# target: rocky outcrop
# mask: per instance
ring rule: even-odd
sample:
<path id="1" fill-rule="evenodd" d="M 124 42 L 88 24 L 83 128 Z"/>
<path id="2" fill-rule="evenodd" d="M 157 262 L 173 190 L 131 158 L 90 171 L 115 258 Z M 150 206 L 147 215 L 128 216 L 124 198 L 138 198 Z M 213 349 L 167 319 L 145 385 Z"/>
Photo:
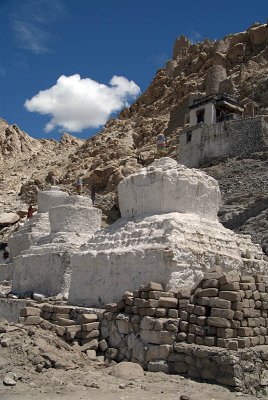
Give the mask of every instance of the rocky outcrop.
<path id="1" fill-rule="evenodd" d="M 238 96 L 245 110 L 245 116 L 268 114 L 267 77 L 268 59 L 267 24 L 255 24 L 246 31 L 230 35 L 218 41 L 207 40 L 191 45 L 184 37 L 175 50 L 174 57 L 165 67 L 159 70 L 148 88 L 135 103 L 121 112 L 118 119 L 113 119 L 107 122 L 102 132 L 84 142 L 65 134 L 60 143 L 47 140 L 34 140 L 14 126 L 2 121 L 0 127 L 1 154 L 0 159 L 1 170 L 0 179 L 0 205 L 4 212 L 18 210 L 26 207 L 25 203 L 35 202 L 38 188 L 45 189 L 53 175 L 64 190 L 72 192 L 74 179 L 80 173 L 83 178 L 85 195 L 94 185 L 97 191 L 96 204 L 101 207 L 105 215 L 105 222 L 113 221 L 118 215 L 116 189 L 120 180 L 152 162 L 156 156 L 156 136 L 161 132 L 165 132 L 167 139 L 166 155 L 176 159 L 177 155 L 180 129 L 188 122 L 188 107 L 191 97 L 206 93 L 207 76 L 214 70 L 220 71 L 220 76 L 209 86 Z M 233 171 L 220 159 L 222 171 L 229 170 L 229 188 L 223 174 L 224 183 L 219 180 L 224 198 L 240 198 L 239 186 L 232 185 L 232 180 L 236 180 L 235 162 Z M 251 162 L 248 157 L 243 161 L 247 177 L 241 176 L 239 180 L 253 192 L 257 193 L 253 184 L 256 175 L 254 170 L 247 167 Z M 228 206 L 228 214 L 233 203 L 226 203 L 220 211 L 223 218 Z M 265 172 L 266 155 L 261 153 L 259 163 Z M 244 195 L 241 205 L 237 199 L 237 207 L 250 208 Z M 212 165 L 211 173 L 214 177 L 214 169 Z M 210 175 L 210 170 L 206 167 L 206 172 Z"/>

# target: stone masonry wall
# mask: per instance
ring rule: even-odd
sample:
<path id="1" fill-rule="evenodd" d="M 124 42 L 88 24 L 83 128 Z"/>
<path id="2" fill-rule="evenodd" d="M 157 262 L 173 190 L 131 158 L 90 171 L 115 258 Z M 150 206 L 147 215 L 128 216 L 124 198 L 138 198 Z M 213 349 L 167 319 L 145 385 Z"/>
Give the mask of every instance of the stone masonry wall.
<path id="1" fill-rule="evenodd" d="M 125 292 L 120 301 L 106 305 L 104 309 L 87 309 L 77 307 L 30 303 L 30 307 L 21 310 L 20 323 L 38 325 L 44 329 L 51 329 L 70 344 L 78 346 L 91 360 L 102 356 L 108 366 L 113 362 L 128 361 L 139 363 L 143 368 L 153 372 L 159 372 L 181 374 L 196 378 L 200 378 L 226 385 L 245 392 L 255 394 L 265 389 L 268 384 L 268 337 L 267 333 L 268 323 L 267 313 L 268 307 L 268 284 L 264 275 L 242 276 L 236 271 L 224 274 L 216 267 L 209 272 L 192 288 L 179 288 L 176 293 L 164 291 L 161 284 L 152 282 L 133 292 Z"/>
<path id="2" fill-rule="evenodd" d="M 268 126 L 265 120 L 261 115 L 253 118 L 244 118 L 239 120 L 227 121 L 208 126 L 204 124 L 185 129 L 180 135 L 178 162 L 192 168 L 196 168 L 205 164 L 207 164 L 216 159 L 222 159 L 226 157 L 231 157 L 240 156 L 256 152 L 267 150 L 268 146 Z"/>

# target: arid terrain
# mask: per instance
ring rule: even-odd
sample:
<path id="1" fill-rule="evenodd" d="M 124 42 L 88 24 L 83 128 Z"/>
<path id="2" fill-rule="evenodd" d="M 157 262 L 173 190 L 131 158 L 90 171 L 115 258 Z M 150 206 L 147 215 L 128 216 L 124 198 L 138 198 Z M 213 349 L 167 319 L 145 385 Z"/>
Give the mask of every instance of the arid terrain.
<path id="1" fill-rule="evenodd" d="M 137 371 L 134 364 L 127 363 L 123 370 L 119 368 L 120 364 L 113 366 L 106 366 L 102 360 L 90 360 L 77 349 L 70 346 L 60 339 L 52 332 L 48 332 L 40 328 L 27 327 L 19 324 L 6 324 L 2 322 L 0 326 L 1 333 L 0 362 L 0 379 L 4 381 L 8 374 L 15 375 L 16 383 L 10 386 L 0 385 L 0 400 L 31 400 L 37 398 L 41 400 L 58 399 L 71 400 L 88 399 L 105 400 L 126 399 L 133 400 L 137 398 L 143 400 L 152 399 L 159 400 L 165 398 L 169 399 L 202 400 L 224 400 L 243 399 L 254 400 L 255 396 L 244 395 L 239 392 L 232 392 L 228 389 L 221 386 L 198 382 L 178 375 L 168 375 L 161 373 L 142 372 L 141 368 Z M 41 372 L 37 372 L 36 367 L 42 359 L 46 361 L 46 368 Z"/>

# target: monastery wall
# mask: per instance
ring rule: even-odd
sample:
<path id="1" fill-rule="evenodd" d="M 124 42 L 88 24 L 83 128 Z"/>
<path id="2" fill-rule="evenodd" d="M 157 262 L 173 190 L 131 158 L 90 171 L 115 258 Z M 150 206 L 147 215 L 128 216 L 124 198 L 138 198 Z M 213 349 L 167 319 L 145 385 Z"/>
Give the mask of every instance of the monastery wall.
<path id="1" fill-rule="evenodd" d="M 192 168 L 196 168 L 209 163 L 216 159 L 222 159 L 228 157 L 243 156 L 255 152 L 263 151 L 268 149 L 268 126 L 263 116 L 259 116 L 251 118 L 245 118 L 238 120 L 227 121 L 208 126 L 204 124 L 186 128 L 180 135 L 178 162 Z"/>

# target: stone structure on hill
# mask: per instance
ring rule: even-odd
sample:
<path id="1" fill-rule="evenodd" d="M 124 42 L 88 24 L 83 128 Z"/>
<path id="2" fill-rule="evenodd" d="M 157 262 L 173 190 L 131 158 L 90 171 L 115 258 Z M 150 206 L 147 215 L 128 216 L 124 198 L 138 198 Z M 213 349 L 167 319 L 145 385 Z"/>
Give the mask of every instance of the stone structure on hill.
<path id="1" fill-rule="evenodd" d="M 262 152 L 268 150 L 268 131 L 267 116 L 256 116 L 247 118 L 226 120 L 213 124 L 199 124 L 186 128 L 181 132 L 179 140 L 179 147 L 178 162 L 192 168 L 197 168 L 201 166 L 207 165 L 216 160 L 222 160 L 228 157 L 233 157 L 237 156 L 242 157 L 255 152 Z"/>
<path id="2" fill-rule="evenodd" d="M 50 190 L 38 193 L 38 212 L 32 219 L 27 221 L 23 228 L 17 232 L 14 236 L 9 239 L 9 246 L 14 265 L 13 284 L 12 290 L 18 294 L 22 295 L 26 292 L 37 292 L 50 296 L 56 295 L 60 293 L 68 297 L 71 274 L 69 258 L 71 253 L 78 250 L 81 245 L 86 242 L 93 233 L 100 228 L 101 218 L 101 211 L 93 207 L 90 198 L 82 196 L 71 196 L 55 187 Z"/>
<path id="3" fill-rule="evenodd" d="M 263 260 L 263 254 L 259 246 L 252 243 L 249 236 L 237 235 L 222 226 L 218 221 L 217 216 L 220 200 L 220 191 L 216 181 L 200 171 L 188 169 L 169 158 L 163 158 L 156 161 L 148 167 L 124 179 L 118 187 L 119 201 L 122 218 L 109 227 L 95 233 L 82 248 L 71 257 L 72 276 L 69 297 L 69 303 L 89 306 L 98 305 L 117 300 L 122 290 L 132 290 L 141 284 L 149 280 L 161 282 L 167 290 L 184 285 L 192 285 L 212 266 L 219 264 L 225 272 L 234 269 L 246 271 L 250 273 L 267 271 L 268 263 Z"/>

